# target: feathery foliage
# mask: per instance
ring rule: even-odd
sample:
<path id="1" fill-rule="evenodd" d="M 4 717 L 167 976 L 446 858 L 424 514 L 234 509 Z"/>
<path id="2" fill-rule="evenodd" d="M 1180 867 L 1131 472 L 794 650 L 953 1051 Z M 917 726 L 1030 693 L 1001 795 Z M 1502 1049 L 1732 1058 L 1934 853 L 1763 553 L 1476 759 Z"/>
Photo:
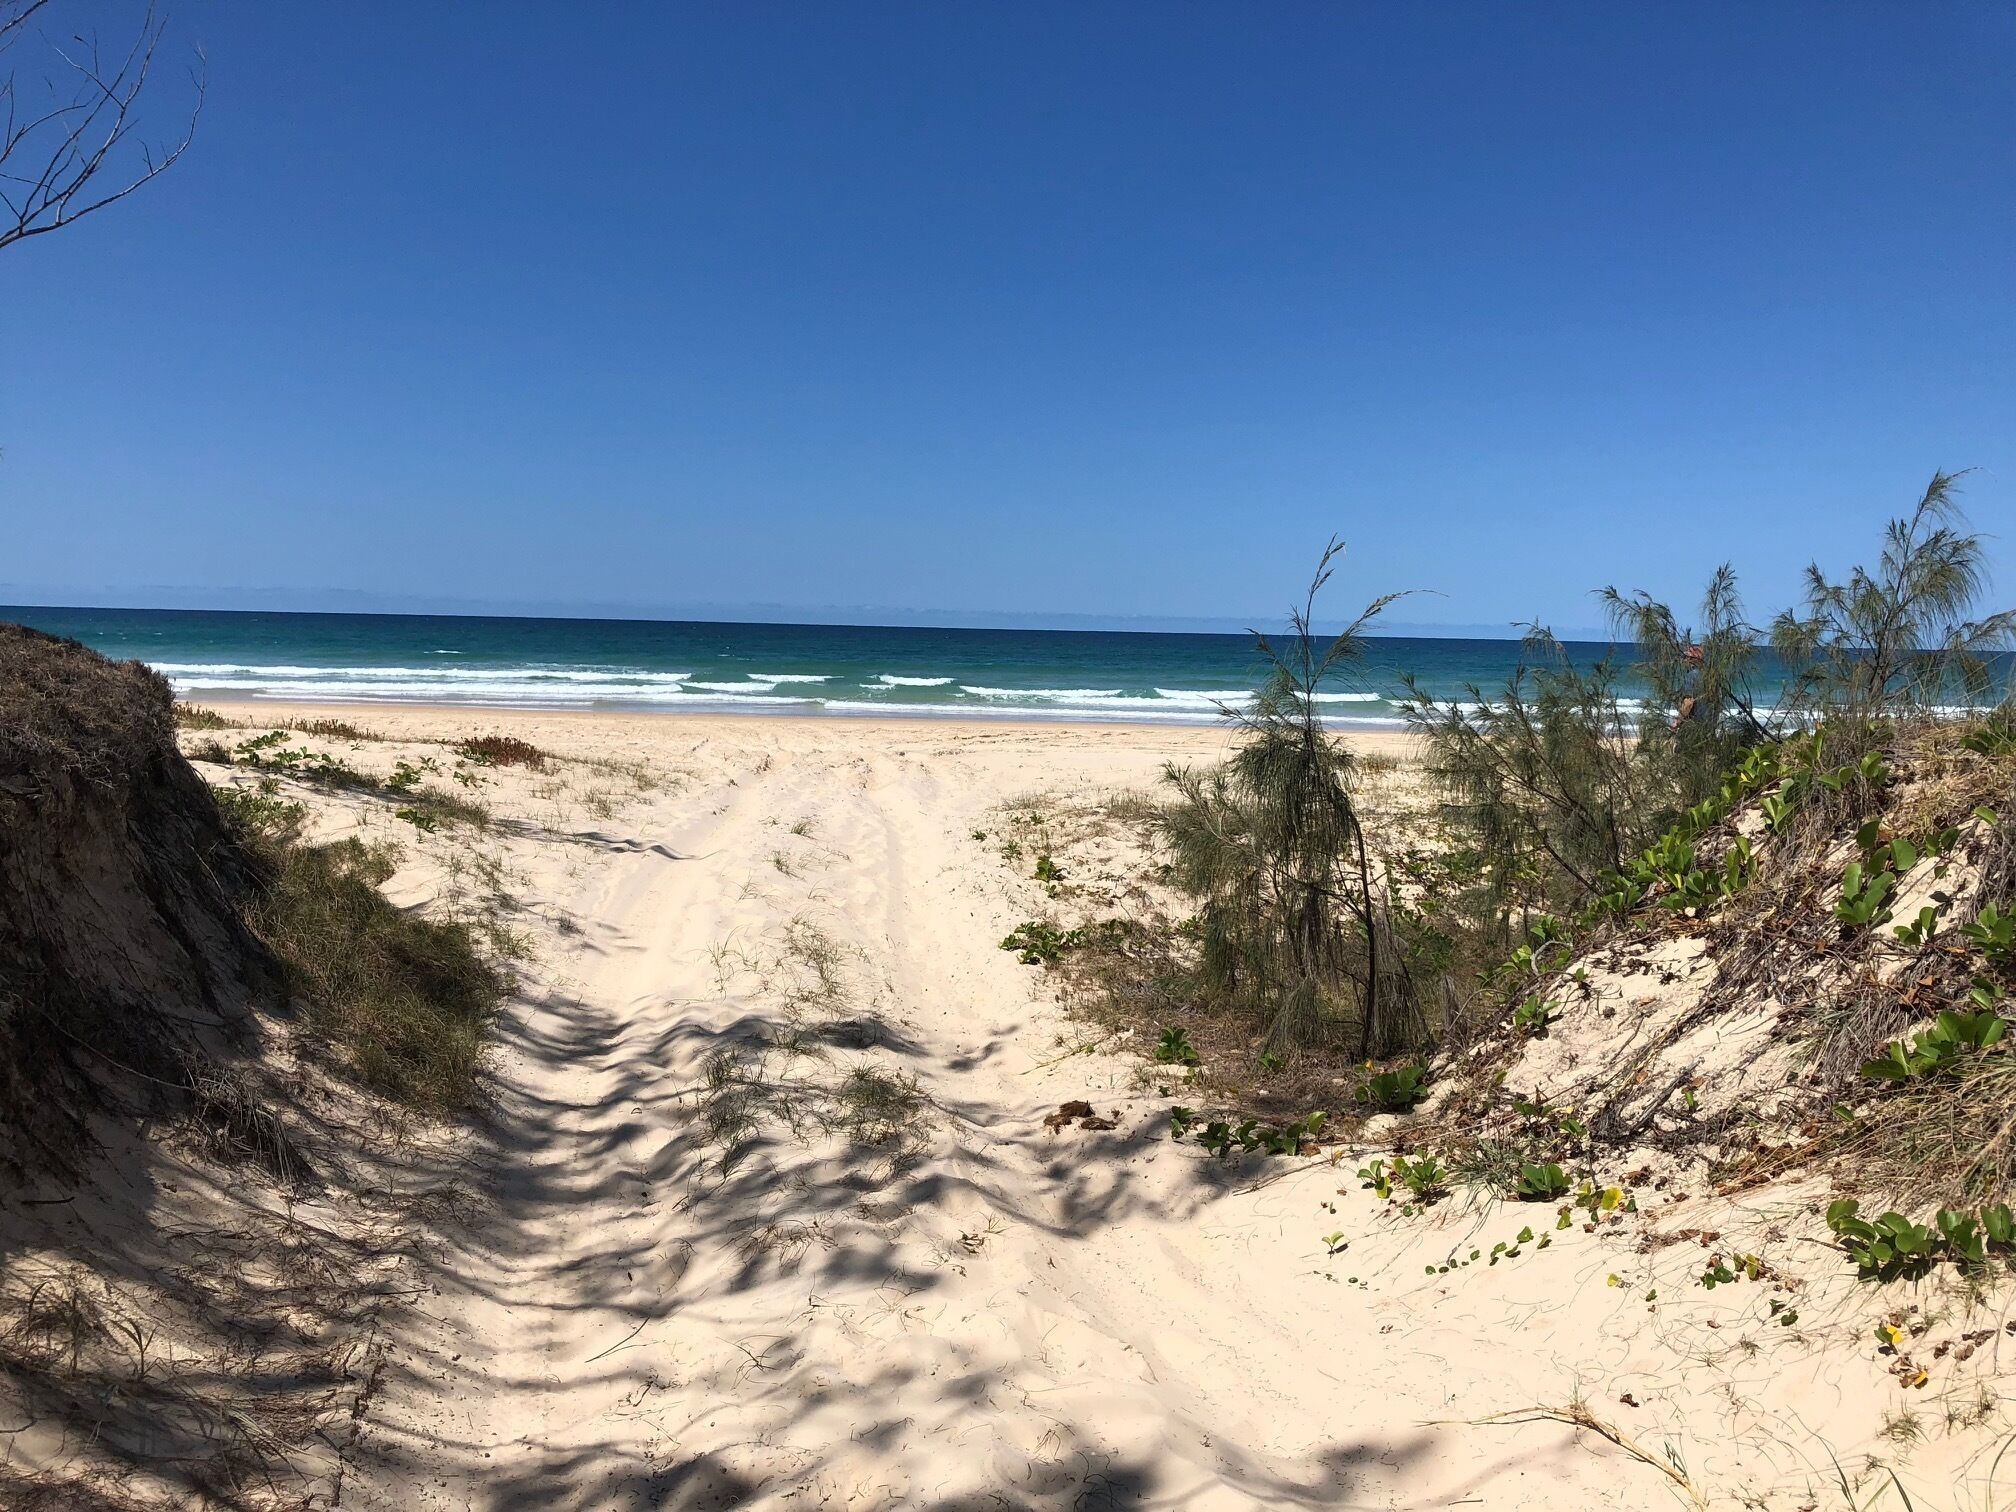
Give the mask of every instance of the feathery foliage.
<path id="1" fill-rule="evenodd" d="M 1647 775 L 1620 733 L 1631 727 L 1618 693 L 1620 670 L 1613 661 L 1578 667 L 1549 632 L 1537 626 L 1528 631 L 1521 664 L 1495 696 L 1472 684 L 1465 700 L 1438 701 L 1410 678 L 1402 708 L 1415 731 L 1426 738 L 1428 769 L 1448 798 L 1446 813 L 1479 854 L 1485 880 L 1481 901 L 1500 937 L 1511 933 L 1513 915 L 1534 908 L 1554 910 L 1592 892 L 1602 871 L 1616 868 L 1648 838 L 1652 803 L 1642 790 Z"/>
<path id="2" fill-rule="evenodd" d="M 1160 819 L 1178 882 L 1202 900 L 1199 917 L 1204 985 L 1222 1000 L 1252 1008 L 1267 1021 L 1263 1052 L 1278 1055 L 1317 1045 L 1342 1046 L 1353 1033 L 1359 1056 L 1386 1055 L 1424 1042 L 1428 1027 L 1410 977 L 1408 949 L 1398 937 L 1390 901 L 1375 883 L 1354 795 L 1351 752 L 1327 734 L 1318 711 L 1318 694 L 1362 657 L 1364 628 L 1401 594 L 1381 597 L 1327 643 L 1313 631 L 1314 605 L 1344 547 L 1331 541 L 1283 645 L 1257 636 L 1270 673 L 1249 707 L 1234 714 L 1243 738 L 1230 760 L 1213 769 L 1171 768 L 1167 774 L 1178 795 Z"/>
<path id="3" fill-rule="evenodd" d="M 1790 691 L 1794 709 L 1811 723 L 1826 722 L 1842 755 L 1859 754 L 1884 721 L 1926 712 L 1957 699 L 1978 705 L 1995 701 L 1994 655 L 2016 641 L 2016 609 L 1974 617 L 1988 586 L 1982 537 L 1967 530 L 1957 503 L 1957 474 L 1937 473 L 1910 515 L 1890 521 L 1876 569 L 1856 566 L 1844 581 L 1831 581 L 1816 564 L 1807 567 L 1804 611 L 1784 611 L 1774 620 L 1770 638 L 1781 659 L 1796 672 Z"/>
<path id="4" fill-rule="evenodd" d="M 1715 795 L 1723 774 L 1749 749 L 1803 730 L 1824 731 L 1829 753 L 1848 762 L 1872 748 L 1886 728 L 1961 698 L 1979 704 L 1994 696 L 1995 656 L 2016 636 L 2016 610 L 1973 617 L 1987 588 L 1981 538 L 1967 531 L 1954 498 L 1953 475 L 1939 474 L 1909 516 L 1890 522 L 1878 565 L 1835 583 L 1811 566 L 1803 611 L 1779 614 L 1768 639 L 1787 672 L 1787 691 L 1778 709 L 1761 709 L 1751 687 L 1765 637 L 1746 620 L 1732 569 L 1718 568 L 1702 598 L 1699 627 L 1683 627 L 1672 609 L 1643 592 L 1600 591 L 1616 635 L 1633 646 L 1646 696 L 1634 719 L 1618 695 L 1620 670 L 1613 660 L 1579 668 L 1545 629 L 1531 629 L 1522 665 L 1495 695 L 1469 687 L 1467 701 L 1439 702 L 1410 682 L 1404 711 L 1429 748 L 1429 768 L 1448 798 L 1446 812 L 1479 856 L 1486 881 L 1476 900 L 1486 929 L 1508 939 L 1527 910 L 1571 911 L 1596 897 L 1604 873 L 1618 871 L 1677 817 Z"/>

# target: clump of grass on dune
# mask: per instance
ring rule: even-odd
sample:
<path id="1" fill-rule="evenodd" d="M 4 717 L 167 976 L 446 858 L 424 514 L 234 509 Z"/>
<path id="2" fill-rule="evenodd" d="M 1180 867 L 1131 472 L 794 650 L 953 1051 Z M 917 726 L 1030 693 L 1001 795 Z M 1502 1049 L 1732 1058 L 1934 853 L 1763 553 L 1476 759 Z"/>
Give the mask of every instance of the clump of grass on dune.
<path id="1" fill-rule="evenodd" d="M 267 842 L 262 848 L 270 868 L 270 883 L 254 910 L 253 922 L 284 963 L 293 991 L 314 1024 L 342 1053 L 360 1081 L 400 1101 L 429 1112 L 448 1113 L 468 1104 L 474 1095 L 486 1028 L 509 986 L 505 973 L 485 954 L 470 923 L 428 919 L 395 907 L 377 889 L 393 869 L 389 852 L 351 840 L 317 848 Z"/>
<path id="2" fill-rule="evenodd" d="M 316 718 L 305 720 L 292 720 L 287 722 L 286 727 L 301 733 L 325 738 L 358 741 L 375 741 L 384 738 L 375 732 L 366 730 L 344 720 L 333 718 Z"/>
<path id="3" fill-rule="evenodd" d="M 905 1144 L 915 1135 L 926 1110 L 926 1099 L 914 1076 L 901 1075 L 870 1066 L 858 1066 L 850 1071 L 838 1090 L 835 1123 L 860 1145 L 880 1146 Z"/>
<path id="4" fill-rule="evenodd" d="M 191 756 L 246 768 L 267 775 L 260 780 L 267 792 L 280 776 L 315 787 L 364 794 L 396 804 L 396 816 L 427 832 L 444 822 L 458 822 L 482 829 L 490 823 L 490 811 L 480 801 L 433 786 L 422 786 L 423 779 L 442 770 L 432 757 L 422 757 L 417 764 L 401 758 L 389 776 L 375 777 L 324 751 L 288 743 L 285 726 L 241 741 L 231 751 L 212 741 Z M 455 774 L 459 781 L 468 775 L 458 767 Z M 309 733 L 329 735 L 327 728 Z"/>
<path id="5" fill-rule="evenodd" d="M 209 731 L 242 728 L 241 722 L 234 720 L 205 707 L 180 703 L 173 705 L 174 722 L 178 728 L 199 731 Z"/>
<path id="6" fill-rule="evenodd" d="M 493 733 L 473 736 L 462 741 L 456 750 L 467 759 L 482 765 L 499 766 L 521 766 L 535 772 L 547 770 L 548 754 L 536 746 L 516 737 Z"/>

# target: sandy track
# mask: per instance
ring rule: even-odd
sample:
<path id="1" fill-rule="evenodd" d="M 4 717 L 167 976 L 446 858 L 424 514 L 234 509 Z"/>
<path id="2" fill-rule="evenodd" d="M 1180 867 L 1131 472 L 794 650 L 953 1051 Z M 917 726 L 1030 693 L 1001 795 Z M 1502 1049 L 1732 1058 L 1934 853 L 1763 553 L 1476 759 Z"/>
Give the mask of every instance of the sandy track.
<path id="1" fill-rule="evenodd" d="M 533 882 L 565 926 L 548 932 L 536 981 L 505 1022 L 496 1102 L 473 1170 L 481 1196 L 424 1256 L 429 1294 L 390 1358 L 353 1456 L 343 1504 L 361 1508 L 1445 1506 L 1488 1483 L 1493 1507 L 1559 1498 L 1588 1472 L 1580 1505 L 1607 1505 L 1605 1466 L 1556 1429 L 1432 1429 L 1419 1424 L 1447 1413 L 1449 1371 L 1419 1368 L 1463 1324 L 1428 1330 L 1331 1274 L 1313 1235 L 1341 1173 L 1318 1164 L 1269 1182 L 1177 1152 L 1163 1138 L 1165 1103 L 1136 1094 L 1126 1058 L 1058 1053 L 1071 1028 L 997 940 L 1027 909 L 969 833 L 1028 770 L 1029 752 L 1012 735 L 967 742 L 776 742 L 760 732 L 709 747 L 702 782 L 584 838 L 546 841 Z M 927 1102 L 912 1151 L 834 1128 L 836 1091 L 859 1069 L 912 1079 Z M 726 1168 L 708 1066 L 724 1050 L 763 1086 L 754 1136 Z M 1133 748 L 1123 764 L 1096 740 L 1048 776 L 1068 784 L 1146 778 L 1165 751 Z M 1080 1095 L 1121 1118 L 1113 1133 L 1045 1132 L 1042 1113 Z M 1532 1401 L 1529 1368 L 1504 1381 L 1462 1365 L 1467 1406 Z M 833 945 L 823 988 L 805 940 Z"/>

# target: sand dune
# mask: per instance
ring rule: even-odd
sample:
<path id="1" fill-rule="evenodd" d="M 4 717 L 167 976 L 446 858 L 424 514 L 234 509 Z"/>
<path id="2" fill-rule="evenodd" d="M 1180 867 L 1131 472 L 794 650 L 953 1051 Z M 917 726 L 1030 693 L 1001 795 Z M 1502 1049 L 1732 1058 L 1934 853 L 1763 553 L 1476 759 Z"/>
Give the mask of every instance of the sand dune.
<path id="1" fill-rule="evenodd" d="M 1095 1045 L 997 941 L 1041 899 L 980 840 L 1004 799 L 1033 790 L 1081 796 L 1152 783 L 1163 762 L 1214 755 L 1221 731 L 665 719 L 372 709 L 356 719 L 402 741 L 502 728 L 557 752 L 649 768 L 648 792 L 604 766 L 493 772 L 491 849 L 537 951 L 494 1058 L 495 1100 L 460 1159 L 466 1198 L 418 1247 L 419 1302 L 391 1321 L 384 1367 L 349 1451 L 342 1505 L 355 1508 L 921 1507 L 1630 1507 L 1726 1500 L 1796 1508 L 1827 1488 L 1830 1458 L 1871 1438 L 1896 1387 L 1873 1368 L 1843 1371 L 1840 1348 L 1754 1325 L 1752 1298 L 1700 1291 L 1698 1248 L 1570 1232 L 1550 1252 L 1449 1276 L 1424 1275 L 1441 1258 L 1510 1237 L 1532 1208 L 1441 1209 L 1432 1221 L 1398 1226 L 1359 1189 L 1351 1156 L 1225 1165 L 1166 1139 L 1168 1102 L 1124 1043 Z M 412 835 L 393 895 L 420 903 L 449 887 L 449 838 Z M 1849 1337 L 1864 1328 L 1849 1292 L 1816 1286 L 1801 1305 Z M 1684 1215 L 1766 1230 L 1788 1195 Z M 1117 1127 L 1048 1131 L 1044 1114 L 1082 1097 Z M 354 803 L 318 798 L 323 832 L 386 824 Z M 1956 1452 L 1927 1458 L 1921 1490 L 1973 1474 Z M 1578 1403 L 1602 1432 L 1552 1417 Z M 352 757 L 386 765 L 400 745 Z"/>

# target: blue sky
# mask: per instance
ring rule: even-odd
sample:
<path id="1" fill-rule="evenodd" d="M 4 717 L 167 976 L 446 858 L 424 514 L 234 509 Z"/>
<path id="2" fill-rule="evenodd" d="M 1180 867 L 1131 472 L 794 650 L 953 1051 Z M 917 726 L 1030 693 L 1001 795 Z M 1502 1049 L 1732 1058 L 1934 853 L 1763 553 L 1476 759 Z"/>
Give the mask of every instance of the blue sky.
<path id="1" fill-rule="evenodd" d="M 1282 604 L 1333 530 L 1352 543 L 1339 599 L 1400 587 L 1440 590 L 1401 611 L 1407 621 L 1593 623 L 1587 590 L 1606 581 L 1689 598 L 1716 561 L 1733 559 L 1760 613 L 1785 601 L 1806 558 L 1845 567 L 1939 467 L 1967 467 L 1975 522 L 2016 534 L 2016 16 L 1989 5 L 796 4 L 258 6 L 182 0 L 170 45 L 207 49 L 211 97 L 195 147 L 178 170 L 97 219 L 0 253 L 7 363 L 0 364 L 0 598 L 176 594 L 226 604 L 235 588 L 312 606 L 334 588 L 403 604 L 905 606 L 924 610 L 1241 617 Z M 2016 543 L 1994 548 L 2004 598 L 2016 598 Z M 160 134 L 180 102 L 171 76 L 159 91 Z"/>

